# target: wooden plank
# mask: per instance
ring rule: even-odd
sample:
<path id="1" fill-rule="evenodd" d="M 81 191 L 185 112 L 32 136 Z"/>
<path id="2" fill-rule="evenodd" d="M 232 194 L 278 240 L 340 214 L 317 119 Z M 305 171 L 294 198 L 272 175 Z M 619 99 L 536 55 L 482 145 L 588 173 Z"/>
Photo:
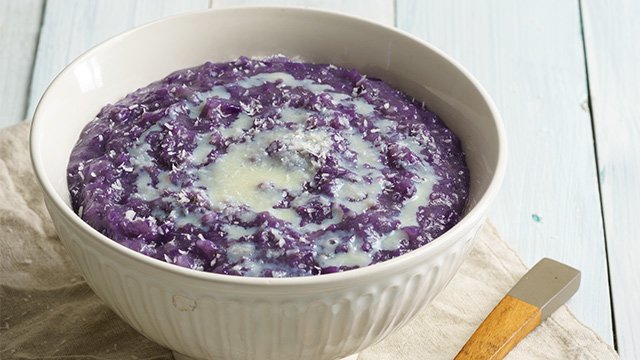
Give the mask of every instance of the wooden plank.
<path id="1" fill-rule="evenodd" d="M 0 101 L 0 128 L 19 122 L 24 118 L 27 101 L 27 95 L 40 27 L 43 0 L 25 0 L 21 1 L 9 0 L 0 0 L 0 50 Z"/>
<path id="2" fill-rule="evenodd" d="M 595 127 L 600 180 L 606 232 L 618 350 L 622 359 L 640 359 L 640 270 L 640 240 L 635 226 L 640 212 L 640 191 L 637 186 L 640 175 L 640 95 L 640 70 L 638 66 L 640 55 L 640 26 L 635 15 L 640 14 L 640 2 L 633 0 L 618 1 L 614 4 L 603 0 L 582 1 L 584 31 L 593 118 Z"/>
<path id="3" fill-rule="evenodd" d="M 110 37 L 134 27 L 166 16 L 199 9 L 206 9 L 209 4 L 208 0 L 116 0 L 112 1 L 102 0 L 48 0 L 46 6 L 34 71 L 29 100 L 29 114 L 33 114 L 34 109 L 47 86 L 60 71 L 71 61 L 86 50 Z"/>
<path id="4" fill-rule="evenodd" d="M 390 26 L 394 25 L 395 18 L 394 7 L 394 0 L 351 0 L 347 1 L 341 0 L 249 0 L 212 0 L 212 7 L 215 8 L 235 6 L 260 5 L 270 5 L 297 6 L 337 11 L 359 16 Z"/>
<path id="5" fill-rule="evenodd" d="M 425 39 L 453 56 L 472 72 L 492 95 L 505 121 L 509 143 L 509 159 L 507 174 L 503 188 L 490 215 L 504 237 L 531 266 L 544 256 L 568 263 L 584 272 L 581 288 L 569 304 L 579 319 L 589 325 L 610 345 L 613 339 L 604 236 L 600 207 L 590 115 L 581 105 L 586 98 L 587 90 L 580 27 L 579 6 L 574 2 L 555 1 L 515 2 L 495 0 L 473 1 L 421 1 L 397 0 L 398 26 Z"/>

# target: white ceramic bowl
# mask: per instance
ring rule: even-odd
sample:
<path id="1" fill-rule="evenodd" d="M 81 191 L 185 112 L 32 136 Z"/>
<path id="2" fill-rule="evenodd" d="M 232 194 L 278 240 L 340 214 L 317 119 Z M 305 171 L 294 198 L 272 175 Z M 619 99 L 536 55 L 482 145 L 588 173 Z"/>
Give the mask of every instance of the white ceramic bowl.
<path id="1" fill-rule="evenodd" d="M 361 19 L 333 13 L 292 8 L 238 8 L 194 13 L 165 19 L 133 30 L 111 39 L 87 52 L 72 63 L 50 85 L 39 104 L 32 124 L 31 151 L 34 168 L 45 195 L 46 204 L 60 237 L 95 293 L 129 324 L 149 338 L 181 354 L 198 359 L 333 359 L 350 355 L 374 344 L 408 321 L 440 292 L 456 272 L 468 251 L 503 178 L 505 163 L 505 141 L 500 117 L 488 96 L 474 79 L 452 59 L 423 41 L 402 32 Z M 128 249 L 105 237 L 82 221 L 71 209 L 65 173 L 69 156 L 82 128 L 106 104 L 175 70 L 211 61 L 231 60 L 241 55 L 259 56 L 281 54 L 312 62 L 327 63 L 356 68 L 369 75 L 381 78 L 421 100 L 442 117 L 462 140 L 472 178 L 470 202 L 465 218 L 437 240 L 406 255 L 361 269 L 315 277 L 274 279 L 237 277 L 193 271 L 152 259 Z"/>

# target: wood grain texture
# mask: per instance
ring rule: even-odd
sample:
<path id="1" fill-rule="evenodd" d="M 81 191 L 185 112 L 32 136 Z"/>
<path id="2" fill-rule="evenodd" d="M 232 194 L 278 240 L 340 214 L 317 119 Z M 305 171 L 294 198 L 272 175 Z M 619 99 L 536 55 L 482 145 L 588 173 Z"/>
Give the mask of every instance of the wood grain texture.
<path id="1" fill-rule="evenodd" d="M 512 296 L 506 295 L 481 324 L 454 359 L 459 360 L 496 360 L 503 359 L 523 338 L 537 327 L 541 322 L 541 310 L 535 306 Z"/>
<path id="2" fill-rule="evenodd" d="M 506 240 L 510 242 L 530 266 L 543 257 L 550 257 L 568 264 L 584 272 L 581 288 L 568 304 L 577 316 L 611 344 L 613 339 L 603 226 L 600 208 L 590 114 L 582 106 L 587 92 L 578 3 L 558 1 L 515 2 L 495 0 L 471 1 L 419 1 L 397 0 L 398 26 L 430 42 L 454 57 L 475 75 L 492 96 L 505 121 L 509 146 L 507 173 L 504 185 L 490 215 Z"/>
<path id="3" fill-rule="evenodd" d="M 394 6 L 394 0 L 299 0 L 211 0 L 212 8 L 235 6 L 258 5 L 271 5 L 298 6 L 330 10 L 342 12 L 367 18 L 371 20 L 379 22 L 389 26 L 393 26 L 395 21 Z"/>
<path id="4" fill-rule="evenodd" d="M 639 68 L 640 54 L 640 22 L 636 19 L 640 11 L 640 2 L 633 0 L 618 1 L 614 3 L 602 0 L 590 0 L 582 2 L 585 43 L 591 94 L 591 104 L 594 121 L 601 188 L 608 249 L 613 305 L 616 327 L 618 350 L 622 359 L 640 359 L 640 270 L 640 238 L 637 231 L 637 218 L 640 213 L 640 191 L 637 183 L 640 178 L 640 72 Z"/>
<path id="5" fill-rule="evenodd" d="M 34 109 L 47 86 L 60 71 L 72 60 L 85 51 L 110 37 L 134 27 L 162 17 L 189 11 L 207 8 L 209 4 L 208 0 L 60 0 L 48 0 L 46 6 L 29 98 L 28 114 L 32 115 Z M 158 46 L 164 46 L 160 38 Z"/>
<path id="6" fill-rule="evenodd" d="M 0 0 L 0 128 L 19 122 L 24 118 L 28 92 L 42 14 L 42 0 L 24 0 L 20 1 L 10 0 Z"/>

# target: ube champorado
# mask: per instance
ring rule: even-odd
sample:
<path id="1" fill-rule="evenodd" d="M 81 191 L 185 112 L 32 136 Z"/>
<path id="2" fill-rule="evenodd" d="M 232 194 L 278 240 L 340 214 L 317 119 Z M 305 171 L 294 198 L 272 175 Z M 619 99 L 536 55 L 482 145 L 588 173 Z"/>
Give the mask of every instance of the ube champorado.
<path id="1" fill-rule="evenodd" d="M 310 64 L 276 56 L 262 59 L 240 58 L 233 62 L 205 64 L 175 72 L 103 108 L 83 130 L 68 163 L 68 183 L 73 209 L 92 227 L 122 245 L 159 260 L 197 270 L 230 275 L 270 277 L 308 276 L 359 268 L 396 257 L 424 245 L 436 238 L 460 221 L 469 191 L 469 173 L 459 139 L 437 116 L 418 101 L 378 79 L 368 77 L 355 70 L 324 64 Z"/>

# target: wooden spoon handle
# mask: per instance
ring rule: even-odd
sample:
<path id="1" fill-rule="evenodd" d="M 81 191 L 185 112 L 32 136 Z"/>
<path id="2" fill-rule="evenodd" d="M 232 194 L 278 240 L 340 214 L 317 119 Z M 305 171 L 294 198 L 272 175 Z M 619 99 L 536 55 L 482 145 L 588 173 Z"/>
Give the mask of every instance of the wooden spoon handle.
<path id="1" fill-rule="evenodd" d="M 471 359 L 478 360 L 493 359 L 491 360 L 503 359 L 506 355 L 516 344 L 541 323 L 541 310 L 537 307 L 515 297 L 506 295 L 482 323 L 455 358 L 457 360 L 467 360 Z"/>

